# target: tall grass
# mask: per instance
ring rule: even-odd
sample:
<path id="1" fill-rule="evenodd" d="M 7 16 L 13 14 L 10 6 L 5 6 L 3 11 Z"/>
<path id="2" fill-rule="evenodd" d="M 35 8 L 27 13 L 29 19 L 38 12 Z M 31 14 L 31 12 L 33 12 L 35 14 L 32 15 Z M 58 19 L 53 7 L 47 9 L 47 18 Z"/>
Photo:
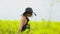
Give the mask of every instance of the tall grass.
<path id="1" fill-rule="evenodd" d="M 49 21 L 29 21 L 30 27 L 30 32 L 27 28 L 24 32 L 21 32 L 21 34 L 60 34 L 60 22 L 53 21 L 52 20 L 50 24 Z M 16 33 L 18 30 L 18 26 L 20 23 L 20 21 L 18 20 L 0 20 L 0 34 L 16 34 Z M 29 31 L 29 32 L 28 33 L 28 31 Z"/>

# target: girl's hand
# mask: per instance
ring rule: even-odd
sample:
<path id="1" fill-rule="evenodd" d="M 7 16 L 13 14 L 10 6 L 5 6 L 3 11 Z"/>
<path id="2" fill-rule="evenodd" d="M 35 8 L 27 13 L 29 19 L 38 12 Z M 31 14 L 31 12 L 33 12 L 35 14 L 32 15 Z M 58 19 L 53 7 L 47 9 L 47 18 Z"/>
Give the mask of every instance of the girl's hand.
<path id="1" fill-rule="evenodd" d="M 21 33 L 22 28 L 20 27 L 18 27 L 18 31 L 15 33 L 17 34 Z"/>

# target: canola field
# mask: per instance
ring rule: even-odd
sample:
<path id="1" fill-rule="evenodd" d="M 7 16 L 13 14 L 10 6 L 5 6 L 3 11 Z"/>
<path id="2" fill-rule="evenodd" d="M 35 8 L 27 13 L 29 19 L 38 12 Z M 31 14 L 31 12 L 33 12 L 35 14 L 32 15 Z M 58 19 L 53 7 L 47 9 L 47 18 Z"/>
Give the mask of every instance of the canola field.
<path id="1" fill-rule="evenodd" d="M 29 21 L 30 27 L 30 32 L 27 28 L 24 32 L 20 32 L 20 34 L 60 34 L 60 22 L 54 21 Z M 20 21 L 18 20 L 0 20 L 0 34 L 16 34 L 16 33 L 18 30 L 18 26 L 20 23 Z"/>

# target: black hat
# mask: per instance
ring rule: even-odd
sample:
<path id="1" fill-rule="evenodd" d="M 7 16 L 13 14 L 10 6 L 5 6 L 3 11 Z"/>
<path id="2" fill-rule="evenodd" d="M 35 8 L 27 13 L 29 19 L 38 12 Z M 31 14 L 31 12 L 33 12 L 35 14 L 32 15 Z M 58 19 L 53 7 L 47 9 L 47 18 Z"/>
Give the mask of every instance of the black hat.
<path id="1" fill-rule="evenodd" d="M 32 8 L 28 7 L 25 9 L 25 12 L 30 12 L 34 13 L 35 17 L 36 15 L 37 14 L 33 12 Z"/>

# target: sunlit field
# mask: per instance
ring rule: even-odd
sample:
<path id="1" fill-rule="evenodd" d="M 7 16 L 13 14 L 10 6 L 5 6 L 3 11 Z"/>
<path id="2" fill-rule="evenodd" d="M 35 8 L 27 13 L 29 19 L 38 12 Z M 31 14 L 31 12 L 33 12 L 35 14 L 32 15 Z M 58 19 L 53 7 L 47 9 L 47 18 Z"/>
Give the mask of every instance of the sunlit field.
<path id="1" fill-rule="evenodd" d="M 22 34 L 60 34 L 60 22 L 54 21 L 46 21 L 42 20 L 44 21 L 29 21 L 30 27 L 30 32 L 27 28 L 24 32 L 19 33 Z M 20 21 L 18 20 L 0 20 L 0 34 L 16 34 L 16 33 L 18 30 L 18 26 L 20 23 Z"/>

